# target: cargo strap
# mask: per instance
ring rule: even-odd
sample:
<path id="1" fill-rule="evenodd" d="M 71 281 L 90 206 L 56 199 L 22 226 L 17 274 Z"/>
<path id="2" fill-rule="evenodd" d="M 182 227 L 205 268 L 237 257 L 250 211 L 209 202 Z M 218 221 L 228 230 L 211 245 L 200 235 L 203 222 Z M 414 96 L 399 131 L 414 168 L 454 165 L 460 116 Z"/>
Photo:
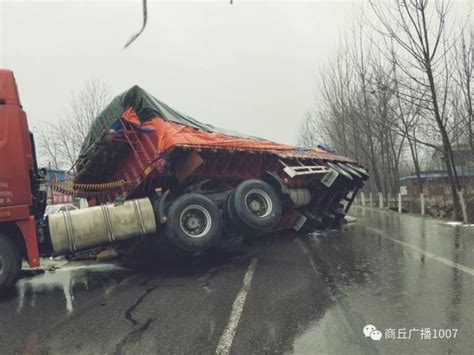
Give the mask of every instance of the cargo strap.
<path id="1" fill-rule="evenodd" d="M 141 235 L 147 234 L 146 233 L 145 224 L 143 218 L 143 217 L 140 206 L 137 200 L 132 200 L 133 205 L 135 212 L 137 223 L 140 234 Z"/>
<path id="2" fill-rule="evenodd" d="M 102 212 L 102 216 L 103 214 L 106 229 L 108 237 L 109 242 L 111 242 L 111 243 L 115 241 L 115 236 L 113 231 L 112 220 L 111 222 L 110 212 L 107 205 L 103 204 L 100 205 Z"/>
<path id="3" fill-rule="evenodd" d="M 70 251 L 74 253 L 76 250 L 76 237 L 75 235 L 71 217 L 70 212 L 71 211 L 67 210 L 62 212 L 63 217 L 64 219 L 66 230 L 66 234 L 69 246 Z"/>

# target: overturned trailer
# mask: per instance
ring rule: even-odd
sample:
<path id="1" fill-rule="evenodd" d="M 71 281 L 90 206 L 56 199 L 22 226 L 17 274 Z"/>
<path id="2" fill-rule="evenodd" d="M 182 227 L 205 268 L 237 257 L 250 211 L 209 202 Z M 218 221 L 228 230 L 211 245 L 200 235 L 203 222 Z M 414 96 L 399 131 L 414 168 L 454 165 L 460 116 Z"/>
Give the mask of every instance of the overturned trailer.
<path id="1" fill-rule="evenodd" d="M 340 226 L 358 191 L 369 177 L 367 171 L 355 161 L 320 148 L 309 149 L 277 143 L 204 124 L 171 108 L 158 100 L 139 87 L 135 86 L 113 100 L 95 120 L 82 147 L 80 156 L 75 165 L 76 176 L 73 188 L 74 194 L 88 198 L 90 205 L 146 197 L 151 200 L 158 229 L 156 238 L 164 238 L 183 249 L 191 251 L 202 251 L 235 234 L 256 235 L 279 229 L 322 229 Z"/>

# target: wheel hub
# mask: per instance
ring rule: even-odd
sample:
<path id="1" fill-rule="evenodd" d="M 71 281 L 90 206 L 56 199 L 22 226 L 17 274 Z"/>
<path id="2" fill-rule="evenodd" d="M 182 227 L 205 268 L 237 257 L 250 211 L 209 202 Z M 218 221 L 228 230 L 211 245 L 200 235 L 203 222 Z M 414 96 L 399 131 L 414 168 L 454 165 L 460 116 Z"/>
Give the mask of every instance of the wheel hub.
<path id="1" fill-rule="evenodd" d="M 188 228 L 193 229 L 195 229 L 200 226 L 200 221 L 197 217 L 193 215 L 194 216 L 190 216 L 187 220 L 187 224 Z"/>
<path id="2" fill-rule="evenodd" d="M 181 214 L 180 221 L 181 228 L 184 233 L 189 236 L 195 238 L 199 238 L 205 236 L 209 231 L 211 227 L 212 222 L 210 213 L 203 206 L 197 205 L 191 205 L 186 207 Z"/>
<path id="3" fill-rule="evenodd" d="M 258 189 L 251 189 L 246 195 L 245 200 L 247 208 L 252 214 L 260 218 L 266 217 L 271 213 L 273 205 L 270 197 L 265 191 Z"/>
<path id="4" fill-rule="evenodd" d="M 260 202 L 256 200 L 252 200 L 249 204 L 250 209 L 255 212 L 259 211 L 262 208 Z"/>

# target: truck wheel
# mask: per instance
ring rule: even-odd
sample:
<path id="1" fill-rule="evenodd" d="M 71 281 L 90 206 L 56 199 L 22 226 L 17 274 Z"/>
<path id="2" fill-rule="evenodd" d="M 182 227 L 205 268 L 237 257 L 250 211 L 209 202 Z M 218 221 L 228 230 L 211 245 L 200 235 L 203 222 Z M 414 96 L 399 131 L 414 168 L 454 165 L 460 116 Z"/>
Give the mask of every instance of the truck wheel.
<path id="1" fill-rule="evenodd" d="M 168 221 L 166 227 L 166 232 L 167 236 L 172 243 L 184 249 L 191 251 L 202 251 L 214 245 L 221 236 L 223 222 L 221 213 L 219 209 L 212 200 L 201 194 L 193 193 L 188 193 L 175 200 L 171 205 L 168 214 Z"/>
<path id="2" fill-rule="evenodd" d="M 20 252 L 17 246 L 11 239 L 4 235 L 0 233 L 0 289 L 10 287 L 14 285 L 18 278 L 20 274 L 21 268 L 21 257 Z"/>
<path id="3" fill-rule="evenodd" d="M 245 226 L 253 230 L 262 231 L 269 231 L 277 225 L 282 215 L 282 205 L 278 196 L 272 187 L 264 181 L 251 179 L 242 182 L 229 197 L 228 203 L 229 215 L 237 226 L 241 223 Z"/>

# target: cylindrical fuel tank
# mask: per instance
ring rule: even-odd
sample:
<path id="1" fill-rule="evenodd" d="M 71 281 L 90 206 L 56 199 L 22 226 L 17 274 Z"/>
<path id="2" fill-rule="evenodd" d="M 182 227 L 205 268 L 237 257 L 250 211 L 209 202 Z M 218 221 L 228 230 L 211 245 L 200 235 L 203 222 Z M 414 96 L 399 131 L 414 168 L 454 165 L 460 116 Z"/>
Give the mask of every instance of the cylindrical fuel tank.
<path id="1" fill-rule="evenodd" d="M 49 234 L 54 255 L 68 254 L 106 244 L 156 232 L 156 224 L 155 217 L 152 205 L 148 198 L 130 200 L 119 205 L 109 204 L 88 208 L 48 215 Z"/>
<path id="2" fill-rule="evenodd" d="M 309 203 L 311 199 L 311 195 L 310 191 L 306 188 L 290 188 L 289 190 L 289 194 L 290 198 L 296 207 L 301 207 L 306 205 L 309 204 Z"/>

